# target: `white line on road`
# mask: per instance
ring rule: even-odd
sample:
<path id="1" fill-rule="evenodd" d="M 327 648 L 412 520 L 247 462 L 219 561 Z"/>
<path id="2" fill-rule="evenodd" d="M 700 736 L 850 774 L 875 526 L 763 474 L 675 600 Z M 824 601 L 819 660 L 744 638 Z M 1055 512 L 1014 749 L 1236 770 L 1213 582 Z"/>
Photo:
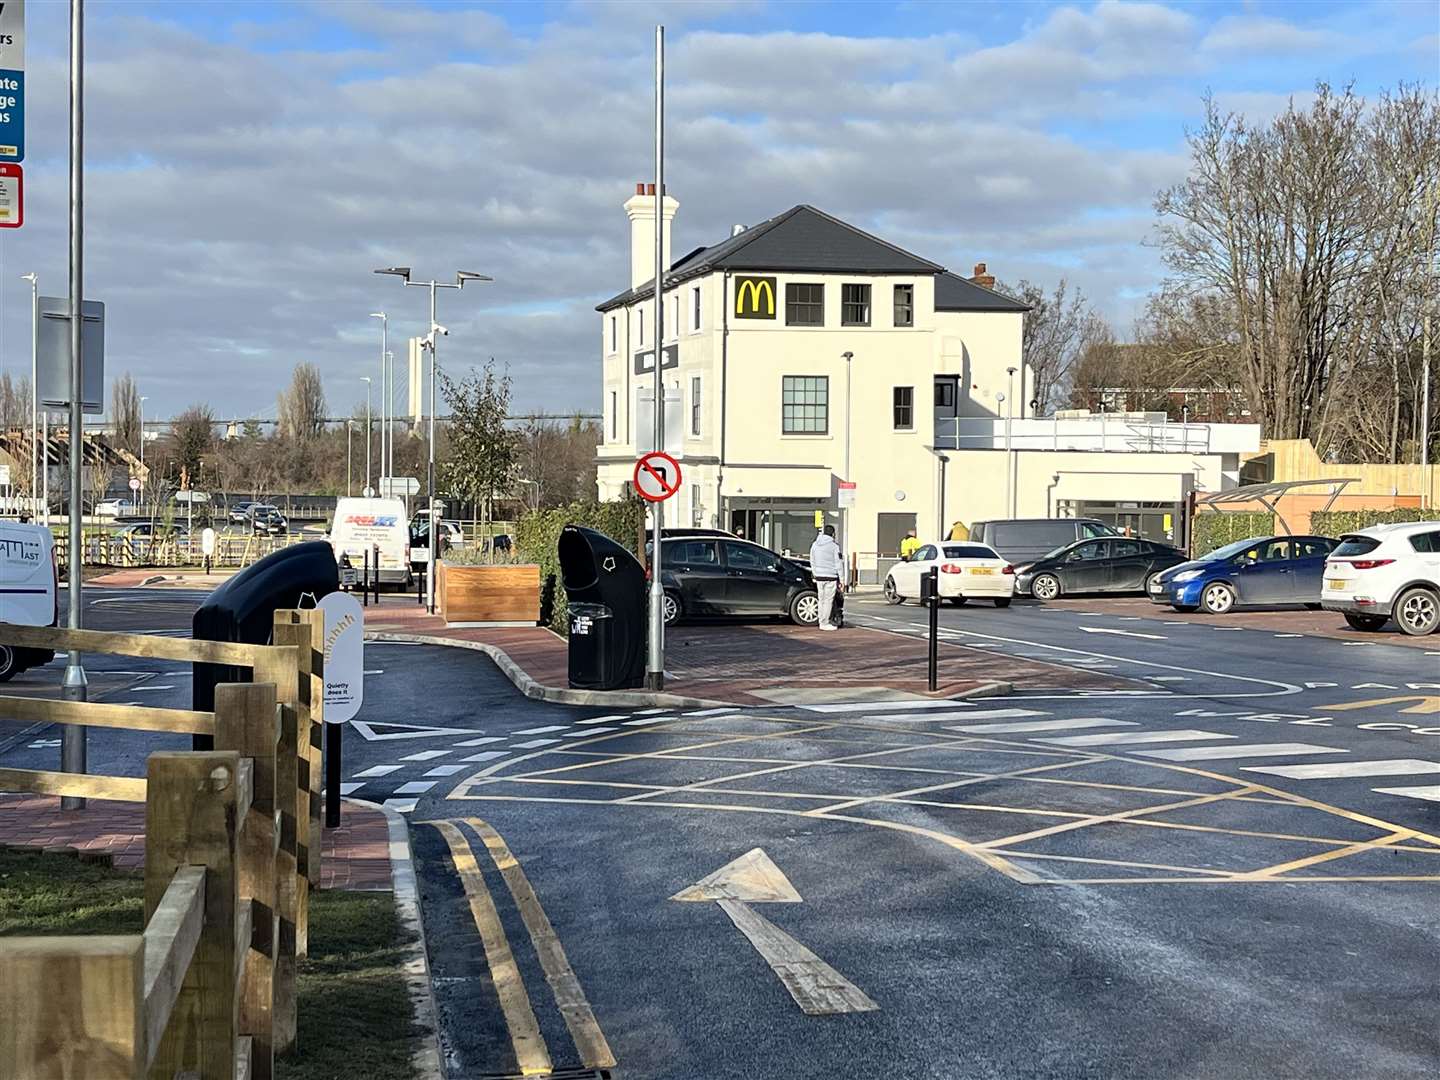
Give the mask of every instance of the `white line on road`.
<path id="1" fill-rule="evenodd" d="M 1040 732 L 1116 726 L 1139 726 L 1136 722 L 1105 718 L 1075 718 L 1062 720 L 1028 721 L 958 726 L 952 726 L 945 729 L 970 734 L 999 734 Z"/>
<path id="2" fill-rule="evenodd" d="M 821 704 L 800 706 L 808 711 L 827 713 L 849 713 L 891 710 L 933 709 L 967 709 L 972 707 L 968 702 L 956 700 L 917 699 L 913 700 L 896 699 L 884 701 Z"/>
<path id="3" fill-rule="evenodd" d="M 418 800 L 412 799 L 401 799 L 391 798 L 384 800 L 383 805 L 390 809 L 403 814 L 412 812 L 418 804 Z"/>
<path id="4" fill-rule="evenodd" d="M 430 777 L 448 777 L 465 770 L 466 766 L 462 764 L 452 764 L 448 765 L 438 766 L 426 772 L 423 776 Z"/>
<path id="5" fill-rule="evenodd" d="M 340 783 L 339 789 L 341 796 L 349 796 L 364 786 L 363 783 L 357 783 L 351 782 L 349 783 Z"/>
<path id="6" fill-rule="evenodd" d="M 531 749 L 557 744 L 560 740 L 552 739 L 534 739 L 525 742 L 513 744 L 518 748 Z"/>
<path id="7" fill-rule="evenodd" d="M 1440 763 L 1413 759 L 1388 759 L 1388 760 L 1333 762 L 1298 765 L 1266 767 L 1246 767 L 1242 770 L 1281 776 L 1293 779 L 1325 779 L 1370 776 L 1404 775 L 1440 773 Z"/>
<path id="8" fill-rule="evenodd" d="M 509 755 L 509 751 L 485 751 L 464 758 L 463 761 L 471 763 L 475 763 L 489 761 L 504 757 Z"/>
<path id="9" fill-rule="evenodd" d="M 400 765 L 378 765 L 354 774 L 356 778 L 368 778 L 385 776 L 402 768 Z"/>
<path id="10" fill-rule="evenodd" d="M 1080 630 L 1087 633 L 1106 634 L 1154 640 L 1169 640 L 1163 635 L 1156 635 L 1118 629 L 1079 626 Z"/>
<path id="11" fill-rule="evenodd" d="M 399 786 L 396 790 L 397 795 L 413 795 L 423 794 L 427 792 L 436 785 L 437 781 L 412 781 Z"/>
<path id="12" fill-rule="evenodd" d="M 1179 730 L 1140 732 L 1117 732 L 1038 739 L 1043 743 L 1069 746 L 1091 746 L 1236 739 L 1236 735 L 1189 729 Z"/>
<path id="13" fill-rule="evenodd" d="M 514 735 L 534 735 L 547 734 L 552 732 L 564 730 L 565 725 L 548 725 L 544 726 L 517 730 L 511 733 Z"/>
<path id="14" fill-rule="evenodd" d="M 610 721 L 623 720 L 629 714 L 611 714 L 609 715 L 594 717 L 577 721 L 578 724 L 596 724 Z"/>
<path id="15" fill-rule="evenodd" d="M 1392 788 L 1379 788 L 1371 790 L 1380 793 L 1421 799 L 1429 801 L 1440 802 L 1440 785 Z"/>
<path id="16" fill-rule="evenodd" d="M 426 761 L 445 756 L 453 751 L 450 750 L 428 750 L 403 757 L 401 761 Z"/>
<path id="17" fill-rule="evenodd" d="M 471 747 L 491 744 L 504 741 L 503 737 L 495 737 L 483 737 L 462 741 L 455 744 L 458 747 Z"/>
<path id="18" fill-rule="evenodd" d="M 146 684 L 135 686 L 130 688 L 130 692 L 147 692 L 166 691 L 175 689 L 174 684 Z"/>
<path id="19" fill-rule="evenodd" d="M 1138 756 L 1173 761 L 1183 761 L 1303 755 L 1310 754 L 1341 754 L 1350 752 L 1343 749 L 1295 743 L 1267 744 L 1212 747 L 1196 747 L 1179 749 L 1133 752 Z"/>
<path id="20" fill-rule="evenodd" d="M 617 731 L 620 729 L 613 727 L 596 727 L 580 731 L 567 732 L 561 737 L 568 738 L 587 737 L 600 734 Z"/>

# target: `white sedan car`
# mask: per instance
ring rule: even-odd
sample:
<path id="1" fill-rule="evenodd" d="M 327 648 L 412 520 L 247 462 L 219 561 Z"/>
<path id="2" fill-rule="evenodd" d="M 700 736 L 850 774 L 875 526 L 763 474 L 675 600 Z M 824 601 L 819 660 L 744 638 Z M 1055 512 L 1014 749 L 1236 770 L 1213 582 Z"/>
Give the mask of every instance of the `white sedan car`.
<path id="1" fill-rule="evenodd" d="M 1344 535 L 1325 563 L 1321 600 L 1324 609 L 1341 612 L 1351 627 L 1364 631 L 1378 631 L 1392 618 L 1403 632 L 1416 637 L 1440 631 L 1440 521 L 1385 524 Z"/>
<path id="2" fill-rule="evenodd" d="M 971 542 L 944 541 L 923 544 L 910 559 L 892 566 L 884 582 L 884 594 L 890 604 L 901 604 L 906 599 L 919 599 L 921 592 L 921 578 L 933 568 L 938 568 L 939 596 L 958 606 L 972 599 L 989 599 L 999 608 L 1009 607 L 1014 593 L 1014 568 L 993 549 L 985 545 Z"/>

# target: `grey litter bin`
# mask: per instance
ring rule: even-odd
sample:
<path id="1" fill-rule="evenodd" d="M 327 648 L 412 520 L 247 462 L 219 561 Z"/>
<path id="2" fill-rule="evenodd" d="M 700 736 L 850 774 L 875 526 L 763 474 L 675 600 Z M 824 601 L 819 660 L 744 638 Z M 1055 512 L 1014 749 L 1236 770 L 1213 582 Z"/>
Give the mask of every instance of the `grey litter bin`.
<path id="1" fill-rule="evenodd" d="M 569 685 L 576 688 L 602 690 L 628 689 L 643 685 L 646 641 L 644 570 L 635 557 L 609 537 L 595 530 L 571 525 L 563 529 L 557 545 L 563 585 L 566 591 L 570 616 L 568 663 Z"/>

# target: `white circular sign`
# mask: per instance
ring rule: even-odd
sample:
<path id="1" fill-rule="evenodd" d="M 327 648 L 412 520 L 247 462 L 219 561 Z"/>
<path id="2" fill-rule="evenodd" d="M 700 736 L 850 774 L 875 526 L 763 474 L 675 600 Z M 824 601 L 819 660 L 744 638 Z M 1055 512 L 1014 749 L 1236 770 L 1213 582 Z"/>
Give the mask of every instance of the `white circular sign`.
<path id="1" fill-rule="evenodd" d="M 343 723 L 352 719 L 359 711 L 363 702 L 364 660 L 364 613 L 360 602 L 352 594 L 336 591 L 323 597 L 317 606 L 324 612 L 324 665 L 325 691 L 323 718 L 326 723 Z"/>
<path id="2" fill-rule="evenodd" d="M 201 536 L 202 550 L 202 554 L 206 556 L 212 556 L 215 554 L 216 542 L 216 534 L 213 528 L 207 527 L 202 532 Z"/>
<path id="3" fill-rule="evenodd" d="M 141 485 L 138 477 L 131 477 L 129 480 L 129 489 L 132 491 L 138 491 Z"/>

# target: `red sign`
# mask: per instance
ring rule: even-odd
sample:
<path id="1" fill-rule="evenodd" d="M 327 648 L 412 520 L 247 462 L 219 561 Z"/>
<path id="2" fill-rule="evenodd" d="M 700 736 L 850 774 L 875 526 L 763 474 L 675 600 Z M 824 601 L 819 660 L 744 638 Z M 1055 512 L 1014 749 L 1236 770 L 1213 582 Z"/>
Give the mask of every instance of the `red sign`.
<path id="1" fill-rule="evenodd" d="M 637 462 L 632 483 L 638 495 L 649 501 L 656 502 L 663 501 L 675 495 L 681 484 L 681 471 L 678 462 L 671 456 L 663 452 L 655 451 L 644 455 Z"/>
<path id="2" fill-rule="evenodd" d="M 23 167 L 17 164 L 0 163 L 0 228 L 19 228 L 23 223 Z"/>

